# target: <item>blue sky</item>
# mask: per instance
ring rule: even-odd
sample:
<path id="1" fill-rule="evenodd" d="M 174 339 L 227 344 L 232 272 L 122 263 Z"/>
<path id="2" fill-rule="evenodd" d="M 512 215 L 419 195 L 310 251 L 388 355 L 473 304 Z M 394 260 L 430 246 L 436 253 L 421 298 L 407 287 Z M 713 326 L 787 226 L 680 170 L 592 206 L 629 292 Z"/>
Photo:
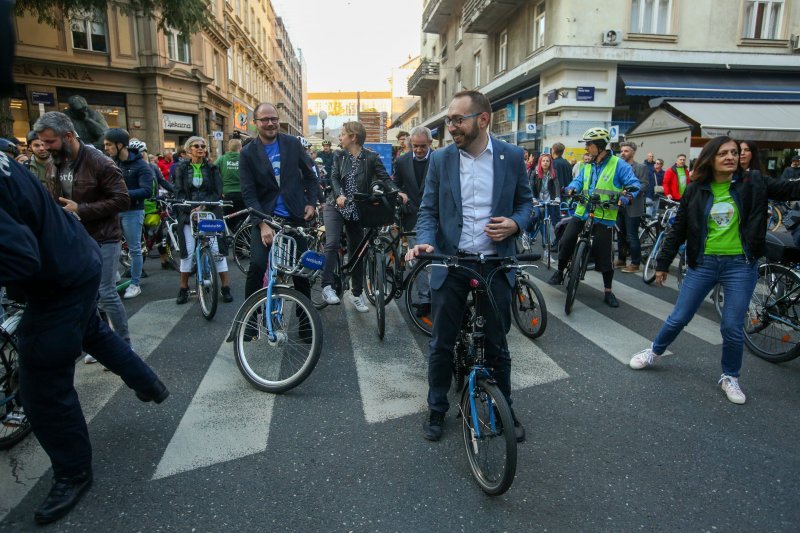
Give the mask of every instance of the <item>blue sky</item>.
<path id="1" fill-rule="evenodd" d="M 308 90 L 312 92 L 346 90 L 389 90 L 388 79 L 393 69 L 420 52 L 422 0 L 272 0 L 276 13 L 283 18 L 294 47 L 302 49 L 308 68 Z"/>

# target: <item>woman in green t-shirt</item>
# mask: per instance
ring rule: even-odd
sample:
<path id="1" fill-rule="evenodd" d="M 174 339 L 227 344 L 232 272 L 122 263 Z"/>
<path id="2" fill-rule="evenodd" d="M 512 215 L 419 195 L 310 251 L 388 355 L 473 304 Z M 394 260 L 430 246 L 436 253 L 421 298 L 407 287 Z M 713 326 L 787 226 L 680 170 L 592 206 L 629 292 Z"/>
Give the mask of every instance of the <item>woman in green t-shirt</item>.
<path id="1" fill-rule="evenodd" d="M 688 269 L 675 306 L 650 347 L 634 355 L 630 362 L 632 368 L 641 369 L 651 366 L 665 351 L 692 318 L 707 295 L 718 282 L 722 285 L 725 297 L 720 329 L 723 339 L 721 364 L 723 373 L 718 381 L 730 402 L 741 404 L 746 400 L 738 382 L 742 359 L 744 337 L 743 328 L 745 316 L 757 279 L 758 260 L 763 254 L 767 222 L 767 199 L 791 200 L 800 198 L 800 183 L 769 179 L 754 168 L 744 173 L 739 165 L 739 144 L 727 136 L 711 139 L 703 149 L 694 168 L 692 181 L 685 189 L 674 224 L 657 258 L 656 283 L 660 286 L 665 280 L 670 266 L 681 245 L 685 243 Z"/>

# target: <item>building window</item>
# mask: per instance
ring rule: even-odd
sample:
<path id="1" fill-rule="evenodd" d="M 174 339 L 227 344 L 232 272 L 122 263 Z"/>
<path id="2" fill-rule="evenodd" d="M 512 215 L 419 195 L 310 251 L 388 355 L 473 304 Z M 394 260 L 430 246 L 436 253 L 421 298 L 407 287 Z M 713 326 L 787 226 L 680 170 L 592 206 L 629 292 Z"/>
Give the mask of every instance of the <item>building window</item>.
<path id="1" fill-rule="evenodd" d="M 508 34 L 507 30 L 503 30 L 500 34 L 498 38 L 497 51 L 498 49 L 497 66 L 497 71 L 502 72 L 506 70 L 507 64 L 508 40 Z"/>
<path id="2" fill-rule="evenodd" d="M 99 52 L 108 52 L 107 46 L 106 15 L 98 10 L 86 11 L 75 11 L 71 19 L 71 29 L 73 44 L 73 48 Z"/>
<path id="3" fill-rule="evenodd" d="M 236 16 L 240 19 L 242 18 L 242 0 L 235 0 L 235 12 Z"/>
<path id="4" fill-rule="evenodd" d="M 227 51 L 227 71 L 229 80 L 234 81 L 234 68 L 233 51 L 230 47 Z"/>
<path id="5" fill-rule="evenodd" d="M 533 10 L 532 26 L 531 31 L 532 39 L 531 43 L 532 47 L 531 51 L 535 51 L 544 46 L 545 30 L 545 2 L 540 2 Z"/>
<path id="6" fill-rule="evenodd" d="M 253 37 L 254 41 L 257 40 L 257 35 L 255 31 L 255 14 L 253 10 L 251 8 L 250 13 L 250 32 Z"/>
<path id="7" fill-rule="evenodd" d="M 447 82 L 446 80 L 442 80 L 441 84 L 440 97 L 440 108 L 444 108 L 447 104 Z"/>
<path id="8" fill-rule="evenodd" d="M 669 34 L 671 30 L 671 26 L 670 22 L 672 10 L 672 0 L 631 0 L 631 20 L 630 29 L 631 33 L 656 34 Z"/>
<path id="9" fill-rule="evenodd" d="M 457 66 L 455 70 L 455 91 L 458 92 L 462 91 L 464 89 L 463 84 L 462 77 L 462 73 L 461 66 Z"/>
<path id="10" fill-rule="evenodd" d="M 458 23 L 456 27 L 456 41 L 455 39 L 456 44 L 461 43 L 463 39 L 463 7 L 459 12 Z"/>
<path id="11" fill-rule="evenodd" d="M 775 40 L 780 39 L 784 0 L 757 1 L 747 0 L 745 8 L 745 18 L 743 28 L 743 38 Z"/>
<path id="12" fill-rule="evenodd" d="M 212 65 L 213 81 L 214 85 L 218 87 L 220 86 L 219 81 L 218 73 L 219 63 L 219 54 L 214 50 L 212 58 Z"/>
<path id="13" fill-rule="evenodd" d="M 237 76 L 236 81 L 239 86 L 243 85 L 244 76 L 243 65 L 243 55 L 241 51 L 237 55 Z"/>
<path id="14" fill-rule="evenodd" d="M 244 84 L 245 92 L 250 93 L 252 92 L 251 89 L 250 63 L 248 61 L 245 66 L 245 79 Z"/>
<path id="15" fill-rule="evenodd" d="M 474 54 L 474 87 L 477 88 L 481 86 L 481 55 L 480 51 Z"/>
<path id="16" fill-rule="evenodd" d="M 184 35 L 179 33 L 177 30 L 171 29 L 166 33 L 167 47 L 167 52 L 169 60 L 185 63 L 189 63 L 189 45 L 188 40 Z"/>

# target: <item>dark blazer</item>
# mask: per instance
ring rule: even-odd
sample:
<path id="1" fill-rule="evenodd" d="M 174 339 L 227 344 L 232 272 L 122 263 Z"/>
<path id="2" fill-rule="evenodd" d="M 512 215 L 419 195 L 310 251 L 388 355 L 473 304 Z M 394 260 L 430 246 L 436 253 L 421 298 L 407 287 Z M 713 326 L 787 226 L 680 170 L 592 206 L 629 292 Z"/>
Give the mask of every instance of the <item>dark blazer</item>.
<path id="1" fill-rule="evenodd" d="M 422 202 L 416 227 L 418 244 L 429 244 L 434 246 L 436 253 L 455 255 L 458 249 L 463 223 L 460 177 L 460 157 L 458 148 L 453 144 L 431 154 Z M 526 228 L 532 211 L 532 194 L 526 173 L 522 149 L 492 137 L 494 181 L 493 190 L 492 216 L 512 218 L 520 229 Z M 498 255 L 504 257 L 516 255 L 515 235 L 495 244 Z M 430 285 L 434 290 L 440 288 L 447 276 L 447 269 L 437 268 L 431 272 Z M 514 271 L 507 274 L 510 285 L 514 285 Z"/>
<path id="2" fill-rule="evenodd" d="M 265 153 L 264 145 L 258 136 L 241 150 L 239 161 L 240 165 L 239 172 L 242 195 L 245 205 L 272 216 L 279 195 L 283 196 L 283 201 L 293 220 L 303 221 L 305 206 L 316 206 L 319 192 L 319 181 L 313 169 L 314 165 L 297 138 L 279 132 L 277 141 L 279 145 L 281 164 L 281 180 L 279 184 L 274 173 L 272 166 Z"/>
<path id="3" fill-rule="evenodd" d="M 640 183 L 640 192 L 643 192 L 647 190 L 649 186 L 649 172 L 646 165 L 634 161 L 629 165 L 632 167 L 634 174 Z M 630 217 L 640 217 L 644 215 L 645 209 L 645 201 L 646 195 L 639 193 L 629 205 L 624 208 L 626 213 Z"/>
<path id="4" fill-rule="evenodd" d="M 414 170 L 414 152 L 404 154 L 396 159 L 394 180 L 399 189 L 408 196 L 408 201 L 403 210 L 403 226 L 406 231 L 414 230 L 417 220 L 419 207 L 421 203 L 424 190 L 425 178 L 433 151 L 431 150 L 428 157 L 425 162 L 422 183 L 418 184 Z"/>

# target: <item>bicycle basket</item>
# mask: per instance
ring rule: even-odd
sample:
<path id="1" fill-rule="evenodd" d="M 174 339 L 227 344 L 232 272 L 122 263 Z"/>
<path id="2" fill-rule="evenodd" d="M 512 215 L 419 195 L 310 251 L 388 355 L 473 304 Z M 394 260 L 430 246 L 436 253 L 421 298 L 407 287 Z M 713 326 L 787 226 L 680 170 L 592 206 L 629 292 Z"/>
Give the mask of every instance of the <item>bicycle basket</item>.
<path id="1" fill-rule="evenodd" d="M 279 271 L 288 274 L 292 274 L 298 269 L 297 252 L 297 244 L 294 238 L 279 231 L 274 237 L 270 253 L 270 260 L 272 265 Z"/>
<path id="2" fill-rule="evenodd" d="M 367 228 L 384 226 L 393 224 L 395 220 L 395 210 L 394 206 L 396 198 L 396 194 L 388 194 L 384 195 L 372 196 L 363 200 L 356 200 L 358 207 L 360 216 L 359 221 L 360 225 Z"/>

